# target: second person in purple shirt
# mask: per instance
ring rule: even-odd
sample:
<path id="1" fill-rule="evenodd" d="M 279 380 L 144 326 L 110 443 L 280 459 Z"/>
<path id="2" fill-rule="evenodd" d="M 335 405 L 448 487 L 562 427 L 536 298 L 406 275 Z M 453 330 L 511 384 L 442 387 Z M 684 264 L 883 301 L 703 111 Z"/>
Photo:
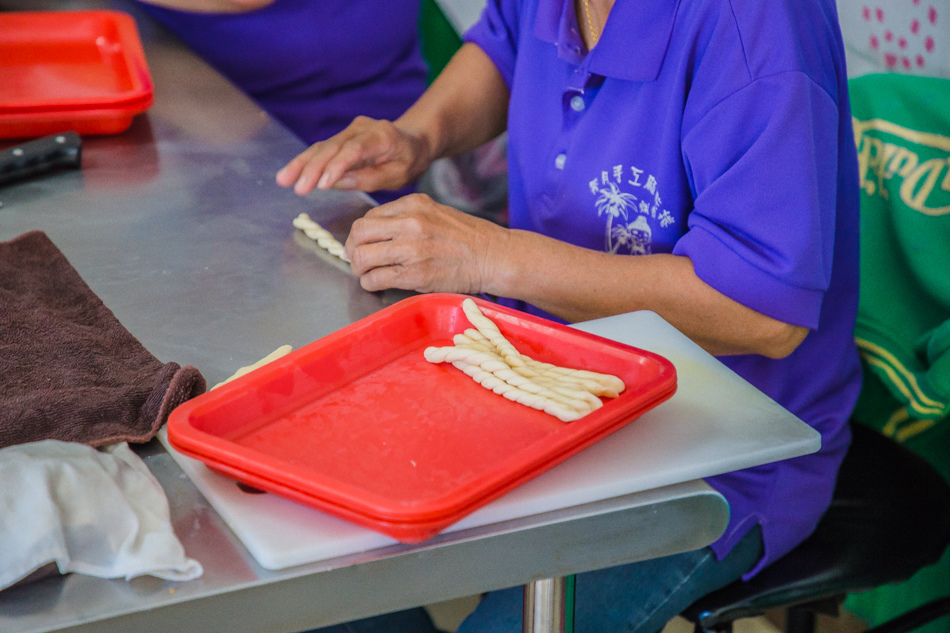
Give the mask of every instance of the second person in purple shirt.
<path id="1" fill-rule="evenodd" d="M 425 90 L 427 69 L 421 54 L 419 28 L 420 0 L 195 0 L 140 0 L 146 12 L 182 40 L 185 44 L 307 144 L 324 140 L 343 130 L 357 115 L 389 119 L 399 117 Z M 398 197 L 396 193 L 378 192 L 375 197 L 382 202 Z M 401 195 L 412 190 L 402 188 Z"/>

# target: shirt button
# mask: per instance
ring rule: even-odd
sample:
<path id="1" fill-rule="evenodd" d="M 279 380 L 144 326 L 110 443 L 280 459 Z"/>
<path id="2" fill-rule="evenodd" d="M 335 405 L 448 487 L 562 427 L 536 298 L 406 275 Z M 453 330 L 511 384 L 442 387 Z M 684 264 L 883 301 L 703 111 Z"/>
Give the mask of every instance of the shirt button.
<path id="1" fill-rule="evenodd" d="M 555 167 L 560 170 L 563 170 L 566 160 L 566 154 L 562 153 L 556 156 L 555 161 Z"/>
<path id="2" fill-rule="evenodd" d="M 577 112 L 581 112 L 585 109 L 586 105 L 583 98 L 579 95 L 576 95 L 570 99 L 570 105 L 573 110 Z"/>

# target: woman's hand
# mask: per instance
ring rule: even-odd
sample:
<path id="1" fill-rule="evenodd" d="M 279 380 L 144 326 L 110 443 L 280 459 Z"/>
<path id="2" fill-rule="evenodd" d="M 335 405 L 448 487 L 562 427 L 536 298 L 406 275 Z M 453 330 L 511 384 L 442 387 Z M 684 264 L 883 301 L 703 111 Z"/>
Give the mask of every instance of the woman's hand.
<path id="1" fill-rule="evenodd" d="M 432 160 L 431 149 L 423 136 L 414 134 L 391 122 L 359 116 L 342 132 L 326 140 L 316 143 L 295 158 L 277 173 L 276 180 L 279 185 L 293 188 L 298 195 L 304 195 L 315 189 L 353 189 L 365 191 L 374 191 L 382 189 L 397 189 L 417 179 L 428 167 Z"/>
<path id="2" fill-rule="evenodd" d="M 418 179 L 435 159 L 472 149 L 495 137 L 505 129 L 509 89 L 494 63 L 477 45 L 466 42 L 419 100 L 394 122 L 358 117 L 343 131 L 327 140 L 314 144 L 278 172 L 276 179 L 279 185 L 293 188 L 298 195 L 304 195 L 315 189 L 353 189 L 367 191 L 399 188 Z"/>
<path id="3" fill-rule="evenodd" d="M 499 226 L 437 203 L 424 194 L 413 194 L 372 209 L 362 218 L 354 222 L 346 243 L 346 253 L 350 260 L 353 272 L 360 276 L 361 287 L 369 291 L 396 288 L 426 292 L 445 292 L 476 293 L 484 291 L 490 283 L 494 267 L 504 256 L 509 231 Z"/>

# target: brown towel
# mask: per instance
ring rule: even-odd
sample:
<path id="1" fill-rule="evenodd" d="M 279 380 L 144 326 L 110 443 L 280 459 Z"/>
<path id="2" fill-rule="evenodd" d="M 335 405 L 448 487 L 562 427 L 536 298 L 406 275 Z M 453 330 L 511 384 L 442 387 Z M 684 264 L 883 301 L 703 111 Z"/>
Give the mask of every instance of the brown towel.
<path id="1" fill-rule="evenodd" d="M 143 442 L 150 440 L 176 406 L 205 391 L 206 381 L 196 368 L 158 361 L 119 322 L 43 232 L 34 231 L 0 244 L 0 447 L 47 439 L 78 442 L 96 446 L 122 441 Z"/>

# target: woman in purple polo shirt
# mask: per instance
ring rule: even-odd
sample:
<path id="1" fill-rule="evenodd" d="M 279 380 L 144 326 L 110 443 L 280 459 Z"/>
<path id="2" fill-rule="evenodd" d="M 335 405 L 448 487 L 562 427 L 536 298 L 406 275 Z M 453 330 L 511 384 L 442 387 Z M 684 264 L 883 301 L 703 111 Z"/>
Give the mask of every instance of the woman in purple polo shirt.
<path id="1" fill-rule="evenodd" d="M 708 482 L 729 500 L 732 516 L 723 536 L 699 551 L 578 575 L 575 616 L 582 631 L 655 631 L 699 597 L 741 577 L 748 578 L 807 538 L 828 505 L 838 469 L 849 442 L 848 419 L 859 389 L 860 369 L 852 334 L 857 302 L 858 248 L 857 164 L 847 96 L 844 54 L 833 0 L 490 0 L 481 20 L 466 35 L 467 42 L 426 94 L 394 123 L 361 118 L 331 140 L 314 145 L 278 173 L 277 182 L 304 195 L 315 187 L 370 190 L 397 186 L 419 175 L 436 158 L 465 150 L 508 130 L 510 229 L 493 225 L 414 195 L 374 209 L 354 224 L 345 248 L 363 287 L 487 293 L 524 309 L 573 322 L 642 309 L 653 310 L 821 433 L 822 449 L 815 454 L 711 478 Z M 489 594 L 461 630 L 520 630 L 521 592 L 515 589 Z"/>
<path id="2" fill-rule="evenodd" d="M 400 116 L 425 90 L 427 68 L 421 56 L 418 25 L 420 0 L 140 0 L 146 12 L 178 36 L 185 44 L 257 102 L 265 110 L 308 144 L 327 139 L 345 128 L 358 115 L 389 119 Z M 389 192 L 375 195 L 382 202 L 398 197 Z"/>

